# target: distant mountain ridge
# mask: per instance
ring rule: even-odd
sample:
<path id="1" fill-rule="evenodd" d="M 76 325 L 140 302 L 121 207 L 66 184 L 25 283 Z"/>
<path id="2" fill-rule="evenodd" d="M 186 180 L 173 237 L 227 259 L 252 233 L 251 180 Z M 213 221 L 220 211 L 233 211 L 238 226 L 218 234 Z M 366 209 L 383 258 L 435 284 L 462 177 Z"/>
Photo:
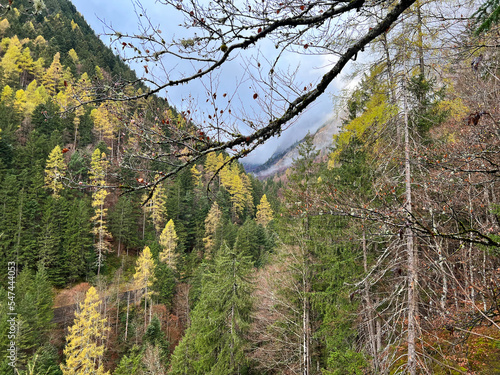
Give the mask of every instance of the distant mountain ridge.
<path id="1" fill-rule="evenodd" d="M 246 171 L 253 174 L 260 179 L 264 179 L 279 174 L 284 173 L 292 164 L 294 159 L 298 158 L 298 153 L 297 146 L 304 141 L 304 137 L 284 150 L 277 151 L 264 163 L 260 165 L 252 165 L 243 163 Z M 337 132 L 340 125 L 340 119 L 333 117 L 325 122 L 313 135 L 313 143 L 320 152 L 318 158 L 323 158 L 328 154 L 329 150 L 333 143 L 333 135 Z"/>

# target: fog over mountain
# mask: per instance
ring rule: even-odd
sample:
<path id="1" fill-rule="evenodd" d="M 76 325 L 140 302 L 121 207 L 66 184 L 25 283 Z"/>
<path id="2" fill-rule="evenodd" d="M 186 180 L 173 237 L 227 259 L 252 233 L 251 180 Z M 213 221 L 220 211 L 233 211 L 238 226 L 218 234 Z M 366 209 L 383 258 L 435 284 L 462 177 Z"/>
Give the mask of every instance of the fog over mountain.
<path id="1" fill-rule="evenodd" d="M 279 149 L 271 155 L 265 163 L 259 165 L 255 164 L 245 163 L 245 160 L 242 161 L 247 172 L 251 172 L 258 178 L 263 179 L 283 172 L 292 165 L 294 159 L 298 158 L 298 152 L 297 148 L 304 138 L 283 149 Z M 328 155 L 329 149 L 332 146 L 333 136 L 338 130 L 341 121 L 336 117 L 332 117 L 323 124 L 317 131 L 313 133 L 313 143 L 320 152 L 318 158 L 323 158 Z"/>

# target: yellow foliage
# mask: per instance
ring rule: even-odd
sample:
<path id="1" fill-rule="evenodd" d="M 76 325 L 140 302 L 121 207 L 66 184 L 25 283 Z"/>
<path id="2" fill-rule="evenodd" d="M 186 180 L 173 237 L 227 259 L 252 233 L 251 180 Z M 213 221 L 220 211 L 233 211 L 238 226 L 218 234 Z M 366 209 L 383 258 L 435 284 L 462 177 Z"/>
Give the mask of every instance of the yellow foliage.
<path id="1" fill-rule="evenodd" d="M 47 160 L 45 172 L 44 187 L 52 190 L 52 196 L 55 198 L 59 198 L 59 192 L 64 188 L 62 181 L 65 175 L 66 168 L 66 164 L 64 162 L 62 151 L 58 144 L 50 153 Z"/>
<path id="2" fill-rule="evenodd" d="M 42 81 L 47 91 L 51 96 L 55 96 L 59 88 L 61 79 L 63 74 L 63 68 L 60 62 L 60 54 L 58 51 L 54 56 L 52 62 L 50 66 L 46 71 L 43 77 Z"/>
<path id="3" fill-rule="evenodd" d="M 166 225 L 161 234 L 159 242 L 163 249 L 160 253 L 159 256 L 160 261 L 165 263 L 171 268 L 175 270 L 177 261 L 177 255 L 175 252 L 177 245 L 178 237 L 176 233 L 174 223 L 172 218 Z"/>
<path id="4" fill-rule="evenodd" d="M 84 302 L 80 304 L 80 309 L 75 312 L 75 318 L 73 326 L 68 328 L 68 335 L 66 338 L 67 343 L 64 352 L 66 359 L 66 363 L 59 365 L 64 375 L 82 375 L 86 374 L 103 375 L 109 375 L 109 372 L 104 373 L 101 363 L 105 348 L 103 342 L 109 329 L 106 325 L 107 319 L 101 315 L 100 310 L 101 301 L 95 288 L 91 287 L 87 292 Z"/>
<path id="5" fill-rule="evenodd" d="M 44 87 L 37 87 L 37 81 L 33 80 L 28 86 L 25 93 L 26 95 L 26 102 L 24 106 L 23 110 L 25 117 L 31 116 L 35 109 L 38 105 L 46 103 L 47 99 L 47 95 Z"/>
<path id="6" fill-rule="evenodd" d="M 363 143 L 367 141 L 369 135 L 377 132 L 391 119 L 398 114 L 397 107 L 388 103 L 386 95 L 381 93 L 372 95 L 368 102 L 365 111 L 361 115 L 345 125 L 339 134 L 334 135 L 335 150 L 330 155 L 328 166 L 330 168 L 335 167 L 339 157 L 345 147 L 347 147 L 354 138 Z"/>
<path id="7" fill-rule="evenodd" d="M 194 181 L 196 185 L 200 183 L 201 179 L 201 172 L 197 169 L 197 165 L 195 164 L 190 170 L 192 174 Z"/>
<path id="8" fill-rule="evenodd" d="M 155 266 L 151 251 L 149 247 L 146 245 L 136 262 L 134 278 L 137 288 L 145 289 L 146 298 L 150 293 L 148 290 L 153 284 L 155 280 L 154 274 L 154 270 Z"/>
<path id="9" fill-rule="evenodd" d="M 165 189 L 162 184 L 158 184 L 155 188 L 151 197 L 147 204 L 143 206 L 144 211 L 150 214 L 157 234 L 161 231 L 167 214 L 165 205 L 167 197 L 166 194 Z M 159 175 L 155 175 L 155 180 L 159 180 Z M 143 196 L 144 202 L 147 198 L 147 194 Z"/>
<path id="10" fill-rule="evenodd" d="M 458 97 L 454 99 L 447 99 L 440 101 L 438 107 L 440 111 L 446 111 L 449 113 L 450 117 L 454 119 L 459 120 L 463 119 L 470 111 L 470 110 L 465 104 L 461 98 Z"/>
<path id="11" fill-rule="evenodd" d="M 264 194 L 261 199 L 260 203 L 257 207 L 256 219 L 257 223 L 263 226 L 264 227 L 266 227 L 271 220 L 273 220 L 273 211 L 269 203 L 265 194 Z"/>
<path id="12" fill-rule="evenodd" d="M 109 194 L 105 187 L 106 171 L 109 163 L 106 159 L 106 153 L 101 153 L 99 149 L 96 149 L 92 155 L 91 164 L 91 168 L 89 172 L 89 176 L 91 180 L 90 184 L 94 187 L 92 197 L 92 206 L 94 209 L 94 215 L 91 219 L 94 225 L 92 232 L 95 236 L 96 240 L 94 246 L 98 255 L 98 274 L 103 260 L 103 253 L 108 251 L 111 247 L 108 239 L 112 236 L 107 229 L 106 222 L 107 210 L 104 206 L 105 200 L 108 194 Z"/>
<path id="13" fill-rule="evenodd" d="M 1 94 L 0 99 L 4 104 L 9 106 L 12 104 L 13 104 L 14 91 L 12 89 L 9 85 L 6 85 L 3 89 Z"/>
<path id="14" fill-rule="evenodd" d="M 71 25 L 73 32 L 75 29 L 79 29 L 79 27 L 77 23 L 72 19 L 71 21 Z"/>
<path id="15" fill-rule="evenodd" d="M 217 202 L 214 202 L 205 220 L 205 237 L 202 239 L 205 244 L 205 258 L 209 258 L 214 246 L 217 229 L 219 227 L 220 221 L 222 217 L 222 213 L 218 206 Z"/>
<path id="16" fill-rule="evenodd" d="M 0 22 L 0 34 L 2 34 L 2 36 L 5 32 L 10 26 L 9 21 L 5 18 L 1 21 Z"/>
<path id="17" fill-rule="evenodd" d="M 47 42 L 43 36 L 39 35 L 35 38 L 34 43 L 35 45 L 39 46 L 43 46 L 47 44 Z"/>

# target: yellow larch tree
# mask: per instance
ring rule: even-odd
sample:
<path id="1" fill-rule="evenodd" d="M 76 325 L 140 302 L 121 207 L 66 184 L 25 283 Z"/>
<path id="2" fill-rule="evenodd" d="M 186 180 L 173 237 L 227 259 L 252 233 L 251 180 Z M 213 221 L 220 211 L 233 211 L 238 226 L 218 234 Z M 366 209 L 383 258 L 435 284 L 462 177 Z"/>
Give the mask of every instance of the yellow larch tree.
<path id="1" fill-rule="evenodd" d="M 273 211 L 269 203 L 265 194 L 261 197 L 260 203 L 257 207 L 256 219 L 257 223 L 263 226 L 264 227 L 266 227 L 271 220 L 273 220 Z"/>
<path id="2" fill-rule="evenodd" d="M 33 80 L 27 87 L 25 92 L 26 100 L 24 105 L 23 112 L 25 117 L 30 117 L 34 111 L 37 106 L 41 104 L 45 104 L 47 102 L 48 96 L 44 87 L 44 86 L 38 87 L 36 80 Z"/>
<path id="3" fill-rule="evenodd" d="M 22 87 L 26 87 L 34 73 L 35 64 L 31 55 L 31 50 L 27 47 L 24 48 L 20 57 L 19 58 L 20 79 L 20 83 Z"/>
<path id="4" fill-rule="evenodd" d="M 222 213 L 219 207 L 217 202 L 214 203 L 209 211 L 207 216 L 205 220 L 205 236 L 203 239 L 205 246 L 205 258 L 208 259 L 210 258 L 214 248 L 217 231 L 221 221 Z"/>
<path id="5" fill-rule="evenodd" d="M 63 189 L 63 185 L 62 180 L 64 178 L 66 169 L 66 165 L 63 158 L 63 154 L 61 149 L 58 144 L 50 153 L 46 163 L 44 183 L 44 187 L 48 189 L 52 190 L 52 196 L 55 198 L 59 198 L 59 192 Z"/>
<path id="6" fill-rule="evenodd" d="M 10 86 L 9 85 L 5 85 L 0 96 L 0 100 L 7 106 L 11 106 L 13 105 L 14 97 L 14 92 Z"/>
<path id="7" fill-rule="evenodd" d="M 148 297 L 151 301 L 150 294 L 151 296 L 151 287 L 155 280 L 154 273 L 155 265 L 150 248 L 146 245 L 136 262 L 134 278 L 136 288 L 144 290 L 145 302 L 145 306 L 144 311 L 145 315 L 144 328 L 146 328 L 147 322 L 147 306 Z"/>
<path id="8" fill-rule="evenodd" d="M 195 185 L 199 185 L 201 181 L 201 177 L 202 173 L 198 170 L 197 165 L 198 164 L 194 164 L 190 170 L 192 174 Z"/>
<path id="9" fill-rule="evenodd" d="M 177 259 L 177 255 L 175 252 L 177 245 L 178 237 L 176 233 L 174 223 L 172 218 L 165 226 L 160 236 L 160 240 L 159 242 L 163 250 L 160 252 L 159 257 L 160 261 L 165 263 L 174 270 L 176 269 Z"/>
<path id="10" fill-rule="evenodd" d="M 64 350 L 64 354 L 66 359 L 65 364 L 59 365 L 64 375 L 108 375 L 110 372 L 104 372 L 101 361 L 105 348 L 103 342 L 109 327 L 106 326 L 107 319 L 101 315 L 100 310 L 101 301 L 95 288 L 91 287 L 87 292 L 84 302 L 80 304 L 80 310 L 75 312 L 75 318 L 73 326 L 68 328 L 67 344 Z"/>
<path id="11" fill-rule="evenodd" d="M 149 213 L 151 219 L 155 228 L 157 236 L 161 231 L 165 222 L 165 218 L 167 213 L 165 204 L 167 198 L 165 189 L 163 185 L 159 183 L 154 190 L 149 200 L 143 207 L 145 213 Z M 143 201 L 147 200 L 148 195 L 146 193 L 143 197 Z M 155 176 L 155 182 L 161 177 L 158 175 Z"/>
<path id="12" fill-rule="evenodd" d="M 104 254 L 108 252 L 110 248 L 109 238 L 112 236 L 108 231 L 106 223 L 107 210 L 104 206 L 105 200 L 108 194 L 109 194 L 105 187 L 106 171 L 109 163 L 106 159 L 106 154 L 98 149 L 96 149 L 92 156 L 90 173 L 89 174 L 91 181 L 90 183 L 93 187 L 92 202 L 92 206 L 94 209 L 94 215 L 91 219 L 94 225 L 92 232 L 95 236 L 96 242 L 94 245 L 98 256 L 97 263 L 99 276 L 101 266 L 104 260 Z"/>
<path id="13" fill-rule="evenodd" d="M 99 141 L 103 141 L 103 138 L 109 139 L 112 138 L 113 132 L 113 127 L 109 112 L 106 104 L 101 104 L 98 108 L 91 111 L 91 116 L 93 120 L 94 124 L 94 129 L 99 136 Z"/>
<path id="14" fill-rule="evenodd" d="M 20 41 L 17 36 L 15 36 L 11 38 L 6 38 L 2 39 L 2 50 L 5 50 L 5 54 L 4 54 L 0 63 L 0 67 L 2 68 L 3 74 L 4 83 L 11 82 L 18 82 L 19 76 L 21 69 L 19 62 L 22 52 L 22 45 Z"/>
<path id="15" fill-rule="evenodd" d="M 58 91 L 60 85 L 60 81 L 63 75 L 63 68 L 60 62 L 60 54 L 58 51 L 54 56 L 51 64 L 45 73 L 43 77 L 42 82 L 45 87 L 50 96 L 55 96 Z"/>

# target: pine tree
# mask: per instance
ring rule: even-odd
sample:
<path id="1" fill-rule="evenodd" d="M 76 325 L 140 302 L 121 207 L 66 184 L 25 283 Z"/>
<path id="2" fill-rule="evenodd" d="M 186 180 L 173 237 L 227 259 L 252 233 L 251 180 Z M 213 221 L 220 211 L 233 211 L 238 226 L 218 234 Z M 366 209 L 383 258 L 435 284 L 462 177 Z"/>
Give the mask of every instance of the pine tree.
<path id="1" fill-rule="evenodd" d="M 264 194 L 261 199 L 260 203 L 257 207 L 256 219 L 257 223 L 263 226 L 263 227 L 267 227 L 267 226 L 272 219 L 273 221 L 273 212 L 265 194 Z"/>
<path id="2" fill-rule="evenodd" d="M 168 266 L 174 270 L 176 269 L 177 259 L 177 255 L 175 252 L 177 245 L 178 237 L 176 233 L 174 223 L 172 218 L 165 226 L 160 236 L 160 244 L 163 249 L 159 254 L 159 258 L 161 262 L 165 262 Z"/>
<path id="3" fill-rule="evenodd" d="M 52 195 L 55 199 L 59 197 L 59 192 L 63 189 L 63 185 L 62 180 L 65 176 L 66 168 L 67 168 L 63 158 L 63 154 L 61 149 L 58 144 L 50 153 L 47 160 L 46 164 L 45 175 L 45 187 L 52 190 Z"/>
<path id="4" fill-rule="evenodd" d="M 67 344 L 64 350 L 64 354 L 66 358 L 65 364 L 60 365 L 63 375 L 85 375 L 89 374 L 100 375 L 106 375 L 110 372 L 104 372 L 101 360 L 105 349 L 103 341 L 109 328 L 105 326 L 107 319 L 101 316 L 100 309 L 101 302 L 95 288 L 91 287 L 86 294 L 85 301 L 80 304 L 80 311 L 75 312 L 75 321 L 72 327 L 68 328 Z"/>
<path id="5" fill-rule="evenodd" d="M 98 256 L 97 260 L 98 274 L 99 276 L 101 267 L 104 260 L 104 254 L 110 249 L 110 245 L 108 239 L 111 236 L 107 229 L 106 221 L 107 211 L 104 207 L 105 199 L 109 193 L 105 188 L 106 181 L 105 180 L 107 167 L 109 163 L 107 162 L 105 153 L 103 153 L 97 148 L 92 155 L 90 175 L 91 185 L 95 187 L 92 196 L 92 205 L 95 214 L 91 219 L 94 224 L 93 232 L 96 238 L 95 247 Z"/>

